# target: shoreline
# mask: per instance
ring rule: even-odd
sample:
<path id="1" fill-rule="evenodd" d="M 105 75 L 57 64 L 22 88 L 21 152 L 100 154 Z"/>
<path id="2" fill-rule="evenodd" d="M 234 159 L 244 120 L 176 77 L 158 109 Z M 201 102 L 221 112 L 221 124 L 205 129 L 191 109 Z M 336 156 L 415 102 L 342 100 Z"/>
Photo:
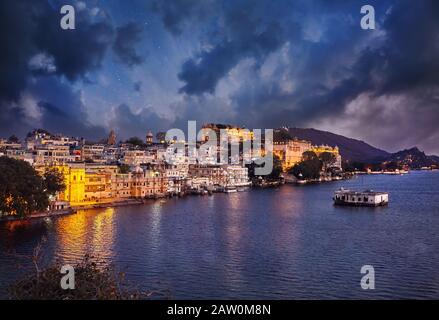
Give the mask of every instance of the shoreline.
<path id="1" fill-rule="evenodd" d="M 170 195 L 170 196 L 150 198 L 146 199 L 130 199 L 126 200 L 97 203 L 80 206 L 72 206 L 71 208 L 64 210 L 35 213 L 25 217 L 7 216 L 0 217 L 0 223 L 16 221 L 30 221 L 32 220 L 73 215 L 82 210 L 113 208 L 146 204 L 151 200 L 167 199 L 176 197 Z M 308 185 L 336 182 L 351 179 L 358 175 L 358 173 L 339 179 L 305 180 L 298 180 L 294 182 L 287 182 L 282 180 L 266 182 L 267 183 L 253 185 L 248 188 L 249 192 L 253 189 L 266 189 L 277 188 L 285 184 L 293 185 L 298 187 Z M 186 193 L 182 196 L 178 196 L 178 198 L 188 196 L 199 195 L 203 194 L 196 194 Z"/>
<path id="2" fill-rule="evenodd" d="M 4 222 L 21 221 L 27 221 L 47 218 L 64 216 L 73 215 L 77 213 L 76 209 L 71 208 L 69 209 L 63 210 L 53 211 L 34 213 L 24 217 L 14 216 L 4 216 L 0 217 L 0 223 Z"/>
<path id="3" fill-rule="evenodd" d="M 145 200 L 141 200 L 131 199 L 130 201 L 108 202 L 107 203 L 93 204 L 82 206 L 72 206 L 71 208 L 63 210 L 51 211 L 35 213 L 24 217 L 12 216 L 6 216 L 0 217 L 0 223 L 6 222 L 19 221 L 28 221 L 47 218 L 67 216 L 76 214 L 78 211 L 85 210 L 96 209 L 113 208 L 125 206 L 146 204 Z"/>
<path id="4" fill-rule="evenodd" d="M 155 200 L 166 199 L 176 197 L 172 195 L 168 195 L 168 196 L 143 199 L 131 199 L 119 201 L 113 201 L 89 204 L 80 206 L 73 205 L 69 209 L 54 211 L 41 212 L 32 214 L 24 217 L 8 216 L 0 217 L 0 223 L 16 221 L 28 221 L 47 218 L 67 216 L 76 214 L 78 211 L 85 210 L 113 208 L 147 204 L 151 200 Z M 278 180 L 276 181 L 266 181 L 261 184 L 255 184 L 248 187 L 248 190 L 255 189 L 268 189 L 277 188 L 287 183 L 283 180 Z M 199 196 L 204 194 L 198 194 L 186 193 L 182 196 L 177 197 L 193 196 L 195 195 Z M 331 182 L 329 181 L 320 181 L 323 182 Z M 300 185 L 298 182 L 296 185 Z"/>

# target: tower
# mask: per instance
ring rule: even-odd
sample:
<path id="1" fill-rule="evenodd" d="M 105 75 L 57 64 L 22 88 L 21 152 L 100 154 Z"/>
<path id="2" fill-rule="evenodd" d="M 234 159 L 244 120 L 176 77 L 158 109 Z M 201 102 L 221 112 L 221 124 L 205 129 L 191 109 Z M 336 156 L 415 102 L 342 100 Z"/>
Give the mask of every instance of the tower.
<path id="1" fill-rule="evenodd" d="M 111 131 L 108 138 L 107 143 L 109 145 L 115 145 L 116 143 L 116 135 L 114 131 L 115 130 L 111 130 Z"/>
<path id="2" fill-rule="evenodd" d="M 146 144 L 151 145 L 153 142 L 153 134 L 150 130 L 146 136 Z"/>

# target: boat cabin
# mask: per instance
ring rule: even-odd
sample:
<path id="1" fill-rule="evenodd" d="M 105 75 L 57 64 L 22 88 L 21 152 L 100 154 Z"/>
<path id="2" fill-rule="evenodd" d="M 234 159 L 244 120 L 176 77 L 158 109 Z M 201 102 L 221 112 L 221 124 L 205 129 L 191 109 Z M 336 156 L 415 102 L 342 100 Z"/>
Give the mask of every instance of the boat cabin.
<path id="1" fill-rule="evenodd" d="M 335 192 L 334 198 L 334 204 L 339 205 L 362 206 L 373 206 L 371 207 L 380 206 L 388 205 L 389 199 L 388 193 L 384 192 L 376 192 L 372 190 L 368 190 L 360 192 L 343 189 L 343 188 Z"/>

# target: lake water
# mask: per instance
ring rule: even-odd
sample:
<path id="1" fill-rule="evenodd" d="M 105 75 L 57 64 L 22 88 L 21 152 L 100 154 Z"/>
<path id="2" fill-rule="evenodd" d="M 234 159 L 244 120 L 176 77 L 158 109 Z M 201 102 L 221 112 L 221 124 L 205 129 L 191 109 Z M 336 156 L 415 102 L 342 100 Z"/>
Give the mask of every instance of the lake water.
<path id="1" fill-rule="evenodd" d="M 78 262 L 86 253 L 96 256 L 126 272 L 128 280 L 146 290 L 156 290 L 176 299 L 307 299 L 326 299 L 439 298 L 439 172 L 414 172 L 404 176 L 364 176 L 351 180 L 299 187 L 286 185 L 276 189 L 256 190 L 241 193 L 152 201 L 147 205 L 87 211 L 48 222 L 42 221 L 7 223 L 0 224 L 0 297 L 5 297 L 4 289 L 10 283 L 24 274 L 32 262 L 22 255 L 30 255 L 40 239 L 45 236 L 45 262 L 60 258 L 67 263 Z M 334 207 L 331 199 L 334 191 L 342 186 L 353 189 L 371 189 L 390 192 L 390 206 L 382 208 L 362 208 Z M 362 290 L 360 285 L 361 275 L 360 270 L 363 265 L 372 265 L 375 270 L 376 290 Z"/>

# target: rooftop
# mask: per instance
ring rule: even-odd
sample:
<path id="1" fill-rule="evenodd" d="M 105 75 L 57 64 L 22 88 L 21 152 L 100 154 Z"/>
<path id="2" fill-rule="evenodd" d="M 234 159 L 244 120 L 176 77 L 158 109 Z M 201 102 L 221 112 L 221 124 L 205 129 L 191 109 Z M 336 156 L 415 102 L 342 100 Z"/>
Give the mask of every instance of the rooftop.
<path id="1" fill-rule="evenodd" d="M 345 194 L 361 196 L 368 195 L 384 195 L 389 194 L 386 192 L 377 191 L 371 190 L 367 190 L 359 192 L 360 191 L 354 191 L 342 188 L 341 189 L 336 191 L 335 193 L 338 194 Z"/>

